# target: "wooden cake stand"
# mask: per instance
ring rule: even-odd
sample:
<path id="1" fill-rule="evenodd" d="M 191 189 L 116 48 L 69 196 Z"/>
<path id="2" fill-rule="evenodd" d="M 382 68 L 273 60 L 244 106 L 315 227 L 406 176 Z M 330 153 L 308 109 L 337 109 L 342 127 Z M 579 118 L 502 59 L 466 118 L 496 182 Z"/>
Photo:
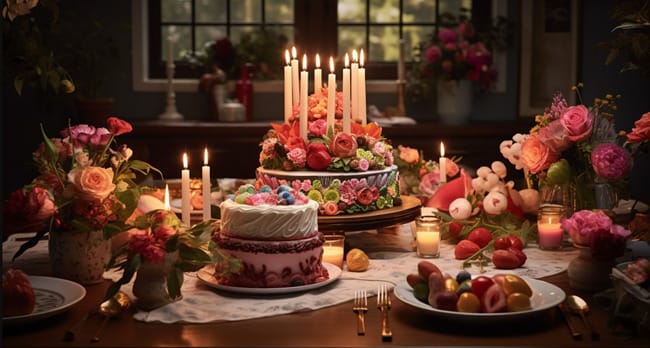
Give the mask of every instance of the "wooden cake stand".
<path id="1" fill-rule="evenodd" d="M 320 231 L 324 233 L 340 233 L 373 229 L 378 229 L 400 224 L 408 223 L 416 219 L 421 213 L 421 203 L 419 198 L 405 195 L 401 197 L 403 203 L 399 206 L 387 209 L 358 214 L 349 215 L 323 216 L 318 216 L 318 226 Z"/>

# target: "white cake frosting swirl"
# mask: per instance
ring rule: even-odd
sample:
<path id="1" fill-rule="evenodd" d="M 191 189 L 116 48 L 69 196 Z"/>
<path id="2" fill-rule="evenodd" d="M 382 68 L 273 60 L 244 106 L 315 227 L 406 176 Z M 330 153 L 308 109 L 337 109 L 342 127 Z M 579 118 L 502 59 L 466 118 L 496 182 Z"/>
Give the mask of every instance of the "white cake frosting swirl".
<path id="1" fill-rule="evenodd" d="M 221 203 L 221 230 L 225 235 L 247 239 L 262 240 L 286 240 L 303 238 L 318 231 L 318 203 L 309 199 L 308 204 L 294 205 L 253 205 L 239 204 L 229 199 Z"/>

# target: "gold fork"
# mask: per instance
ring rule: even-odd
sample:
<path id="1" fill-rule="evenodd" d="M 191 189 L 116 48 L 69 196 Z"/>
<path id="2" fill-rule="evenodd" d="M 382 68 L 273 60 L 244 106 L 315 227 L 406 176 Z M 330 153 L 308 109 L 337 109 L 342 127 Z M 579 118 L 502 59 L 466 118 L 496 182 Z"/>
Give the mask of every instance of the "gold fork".
<path id="1" fill-rule="evenodd" d="M 367 301 L 367 292 L 364 290 L 355 290 L 353 310 L 357 315 L 357 331 L 358 335 L 365 335 L 365 314 L 368 310 Z"/>
<path id="2" fill-rule="evenodd" d="M 389 293 L 386 285 L 380 285 L 378 290 L 377 305 L 382 314 L 382 325 L 381 330 L 382 340 L 387 341 L 392 341 L 392 332 L 389 325 L 388 314 L 391 307 L 391 302 Z"/>

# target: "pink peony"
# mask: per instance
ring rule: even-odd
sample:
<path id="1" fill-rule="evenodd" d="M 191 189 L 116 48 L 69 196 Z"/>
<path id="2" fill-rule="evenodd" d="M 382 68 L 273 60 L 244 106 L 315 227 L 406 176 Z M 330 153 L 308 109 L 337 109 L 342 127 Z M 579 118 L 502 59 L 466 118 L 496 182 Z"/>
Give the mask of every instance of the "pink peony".
<path id="1" fill-rule="evenodd" d="M 441 51 L 439 47 L 435 45 L 433 45 L 426 50 L 425 55 L 426 60 L 432 63 L 435 63 L 439 61 L 442 55 Z"/>
<path id="2" fill-rule="evenodd" d="M 630 133 L 627 134 L 628 141 L 634 143 L 638 143 L 643 141 L 650 140 L 650 112 L 645 112 L 639 120 L 635 121 L 635 126 Z"/>
<path id="3" fill-rule="evenodd" d="M 562 220 L 562 228 L 569 233 L 570 236 L 574 243 L 581 245 L 588 246 L 591 244 L 591 239 L 593 235 L 600 230 L 610 231 L 612 225 L 612 221 L 606 214 L 601 211 L 582 210 L 574 213 L 570 218 Z"/>
<path id="4" fill-rule="evenodd" d="M 596 174 L 606 180 L 617 180 L 627 175 L 631 168 L 630 156 L 626 150 L 620 146 L 613 143 L 603 143 L 598 145 L 592 150 L 591 159 L 593 168 Z"/>
<path id="5" fill-rule="evenodd" d="M 559 158 L 559 155 L 551 150 L 548 146 L 541 141 L 537 135 L 531 135 L 524 140 L 521 147 L 521 158 L 523 166 L 531 173 L 534 174 L 546 169 Z"/>
<path id="6" fill-rule="evenodd" d="M 592 254 L 594 258 L 602 260 L 611 260 L 617 257 L 622 256 L 625 250 L 627 238 L 630 236 L 631 232 L 619 225 L 612 225 L 609 230 L 599 229 L 592 234 L 590 240 L 590 246 L 592 250 Z"/>
<path id="7" fill-rule="evenodd" d="M 318 119 L 309 124 L 309 128 L 308 129 L 310 133 L 311 133 L 317 137 L 321 137 L 327 133 L 327 124 L 326 120 L 322 119 Z"/>
<path id="8" fill-rule="evenodd" d="M 294 148 L 294 149 L 288 152 L 287 154 L 287 158 L 293 163 L 295 167 L 299 168 L 303 168 L 305 166 L 306 162 L 307 154 L 305 150 L 301 148 Z"/>
<path id="9" fill-rule="evenodd" d="M 447 28 L 441 28 L 438 34 L 439 39 L 444 43 L 448 43 L 457 41 L 457 35 L 455 31 L 451 29 Z"/>
<path id="10" fill-rule="evenodd" d="M 566 108 L 560 119 L 561 124 L 567 130 L 568 136 L 567 134 L 568 139 L 575 142 L 579 142 L 587 139 L 590 135 L 593 125 L 594 117 L 584 105 L 579 105 L 575 106 L 571 106 Z"/>

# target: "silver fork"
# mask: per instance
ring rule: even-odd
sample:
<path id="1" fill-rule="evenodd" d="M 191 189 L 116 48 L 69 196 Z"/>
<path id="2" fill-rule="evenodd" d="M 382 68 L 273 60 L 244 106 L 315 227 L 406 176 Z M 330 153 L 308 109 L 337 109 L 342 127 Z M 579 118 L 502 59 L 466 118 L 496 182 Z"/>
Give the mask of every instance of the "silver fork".
<path id="1" fill-rule="evenodd" d="M 357 315 L 357 331 L 358 335 L 365 335 L 365 314 L 368 310 L 367 299 L 367 292 L 364 290 L 356 290 L 355 292 L 354 299 L 353 310 Z"/>
<path id="2" fill-rule="evenodd" d="M 392 341 L 392 332 L 389 325 L 388 314 L 391 307 L 391 302 L 389 293 L 386 285 L 380 285 L 378 289 L 377 305 L 382 314 L 382 323 L 381 330 L 382 340 L 387 341 Z"/>

